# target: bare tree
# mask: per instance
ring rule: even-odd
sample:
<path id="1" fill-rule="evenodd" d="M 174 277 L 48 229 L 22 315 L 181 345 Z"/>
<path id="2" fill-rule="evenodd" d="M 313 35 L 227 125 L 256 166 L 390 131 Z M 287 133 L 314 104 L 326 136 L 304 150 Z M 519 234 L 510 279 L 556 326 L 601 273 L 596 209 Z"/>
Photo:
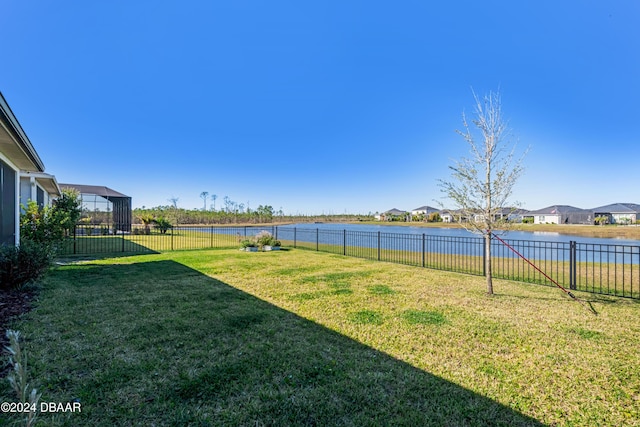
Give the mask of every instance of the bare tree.
<path id="1" fill-rule="evenodd" d="M 204 206 L 203 211 L 206 211 L 206 205 L 209 193 L 206 191 L 204 191 L 200 193 L 200 197 L 202 198 L 204 202 Z"/>
<path id="2" fill-rule="evenodd" d="M 218 196 L 216 194 L 212 194 L 211 197 L 212 203 L 213 201 L 212 210 L 215 211 L 215 202 Z"/>
<path id="3" fill-rule="evenodd" d="M 509 229 L 509 217 L 518 209 L 519 203 L 509 201 L 515 184 L 523 171 L 522 161 L 526 152 L 518 160 L 514 159 L 516 144 L 511 141 L 507 124 L 502 115 L 500 92 L 491 92 L 481 99 L 474 93 L 475 107 L 475 118 L 471 122 L 481 137 L 477 139 L 463 112 L 463 131 L 457 130 L 470 146 L 470 157 L 461 159 L 449 167 L 452 172 L 450 181 L 439 180 L 442 192 L 457 206 L 452 213 L 457 222 L 469 231 L 483 235 L 485 244 L 485 274 L 488 294 L 493 295 L 491 259 L 491 234 Z"/>
<path id="4" fill-rule="evenodd" d="M 227 213 L 231 213 L 233 210 L 233 204 L 236 203 L 232 201 L 229 197 L 230 196 L 225 196 L 224 198 L 225 210 Z"/>
<path id="5" fill-rule="evenodd" d="M 172 217 L 174 223 L 177 224 L 179 223 L 179 219 L 178 204 L 179 198 L 174 196 L 173 196 L 167 200 L 171 203 L 171 205 L 173 213 L 173 219 Z"/>

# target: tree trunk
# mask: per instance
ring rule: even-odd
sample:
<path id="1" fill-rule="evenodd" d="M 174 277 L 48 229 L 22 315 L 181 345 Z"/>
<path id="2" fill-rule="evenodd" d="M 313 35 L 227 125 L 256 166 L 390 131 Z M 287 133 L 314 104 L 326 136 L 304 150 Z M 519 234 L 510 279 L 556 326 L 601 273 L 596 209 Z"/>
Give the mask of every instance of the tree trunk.
<path id="1" fill-rule="evenodd" d="M 487 286 L 487 295 L 493 295 L 492 275 L 491 258 L 491 233 L 487 233 L 484 235 L 485 239 L 485 274 Z"/>

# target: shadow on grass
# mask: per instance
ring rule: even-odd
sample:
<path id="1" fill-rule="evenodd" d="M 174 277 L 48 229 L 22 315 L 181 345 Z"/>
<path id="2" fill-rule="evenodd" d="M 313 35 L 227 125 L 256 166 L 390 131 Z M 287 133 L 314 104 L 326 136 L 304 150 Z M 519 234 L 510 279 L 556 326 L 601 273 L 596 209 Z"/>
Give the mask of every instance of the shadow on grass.
<path id="1" fill-rule="evenodd" d="M 95 256 L 104 255 L 103 258 L 107 258 L 119 255 L 146 254 L 159 253 L 154 250 L 146 246 L 120 236 L 95 236 L 93 237 L 79 237 L 65 241 L 60 254 L 62 256 L 91 256 L 97 259 Z"/>
<path id="2" fill-rule="evenodd" d="M 542 426 L 539 422 L 494 401 L 408 364 L 264 301 L 174 261 L 152 261 L 129 265 L 68 265 L 53 272 L 37 311 L 28 323 L 41 337 L 30 346 L 36 378 L 48 378 L 43 391 L 43 401 L 65 401 L 78 397 L 83 405 L 81 414 L 68 414 L 67 422 L 86 425 L 131 425 L 159 423 L 165 425 L 356 425 Z"/>

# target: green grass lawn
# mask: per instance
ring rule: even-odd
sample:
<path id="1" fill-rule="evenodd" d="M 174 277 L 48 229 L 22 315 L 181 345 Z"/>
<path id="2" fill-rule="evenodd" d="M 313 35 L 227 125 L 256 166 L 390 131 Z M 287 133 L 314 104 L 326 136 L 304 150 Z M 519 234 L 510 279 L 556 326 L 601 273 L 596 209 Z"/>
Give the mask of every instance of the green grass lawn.
<path id="1" fill-rule="evenodd" d="M 60 266 L 45 281 L 36 309 L 14 326 L 24 334 L 33 383 L 41 388 L 43 401 L 64 402 L 79 398 L 83 413 L 40 416 L 41 425 L 98 426 L 163 425 L 372 425 L 505 425 L 613 426 L 640 425 L 640 342 L 639 303 L 634 300 L 579 294 L 599 311 L 597 318 L 555 288 L 495 280 L 495 297 L 484 296 L 484 278 L 301 250 L 249 253 L 229 249 L 189 251 L 95 260 Z M 0 402 L 12 399 L 7 382 L 0 384 Z"/>

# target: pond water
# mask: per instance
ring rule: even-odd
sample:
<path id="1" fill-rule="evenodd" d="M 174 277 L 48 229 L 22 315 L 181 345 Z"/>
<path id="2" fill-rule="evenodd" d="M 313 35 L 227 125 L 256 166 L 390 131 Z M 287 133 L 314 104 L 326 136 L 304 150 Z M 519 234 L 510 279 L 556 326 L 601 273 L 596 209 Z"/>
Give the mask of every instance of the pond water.
<path id="1" fill-rule="evenodd" d="M 188 227 L 186 229 L 242 236 L 252 236 L 263 230 L 273 232 L 279 240 L 318 245 L 329 245 L 335 247 L 354 247 L 417 253 L 436 253 L 454 255 L 482 256 L 484 251 L 483 239 L 478 235 L 461 228 L 429 228 L 406 226 L 336 223 L 298 223 L 279 226 L 266 225 L 233 227 Z M 640 240 L 587 237 L 575 236 L 549 232 L 511 231 L 500 236 L 509 246 L 500 244 L 496 238 L 492 243 L 492 252 L 497 256 L 505 258 L 514 258 L 521 255 L 527 258 L 542 260 L 567 260 L 574 254 L 576 260 L 586 262 L 598 262 L 640 265 Z"/>
<path id="2" fill-rule="evenodd" d="M 349 231 L 372 232 L 425 235 L 430 236 L 457 237 L 479 237 L 479 235 L 470 232 L 462 228 L 430 228 L 406 226 L 382 225 L 356 224 L 344 223 L 300 223 L 284 226 L 281 228 L 288 228 L 329 230 L 340 231 L 345 230 Z M 502 239 L 517 240 L 531 240 L 547 242 L 567 243 L 573 241 L 580 243 L 586 243 L 608 245 L 625 245 L 640 246 L 640 240 L 627 239 L 587 237 L 568 235 L 552 232 L 543 232 L 509 231 L 508 233 L 499 235 Z"/>

